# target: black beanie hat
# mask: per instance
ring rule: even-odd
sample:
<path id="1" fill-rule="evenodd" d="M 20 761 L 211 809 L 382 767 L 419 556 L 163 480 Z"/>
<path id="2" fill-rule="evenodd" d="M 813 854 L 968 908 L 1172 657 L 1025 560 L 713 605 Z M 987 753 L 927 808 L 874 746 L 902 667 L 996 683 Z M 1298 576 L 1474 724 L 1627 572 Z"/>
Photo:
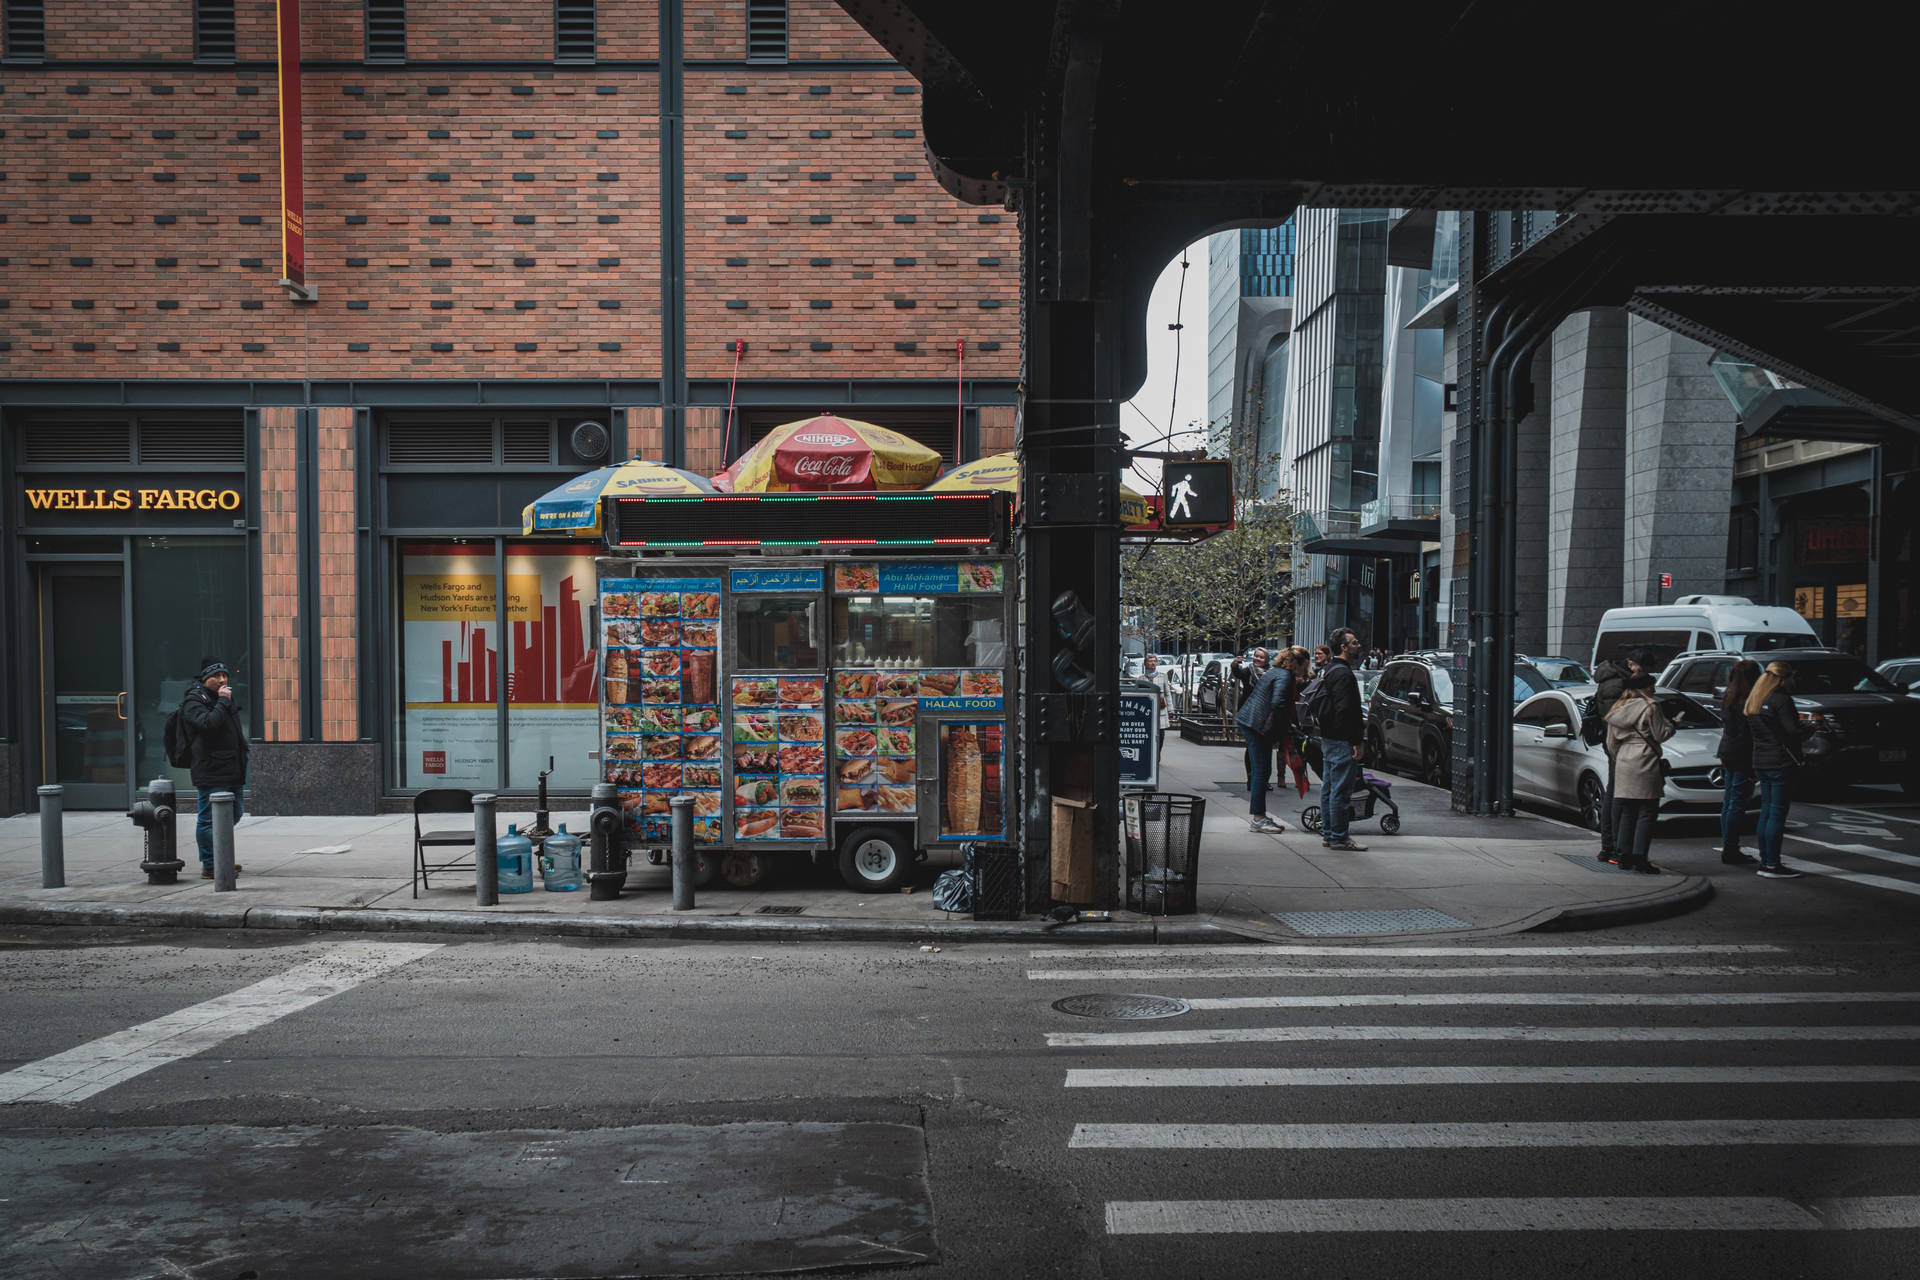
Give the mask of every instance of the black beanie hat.
<path id="1" fill-rule="evenodd" d="M 202 682 L 218 674 L 231 674 L 229 668 L 217 658 L 212 656 L 204 656 L 202 660 L 202 668 L 197 679 Z"/>

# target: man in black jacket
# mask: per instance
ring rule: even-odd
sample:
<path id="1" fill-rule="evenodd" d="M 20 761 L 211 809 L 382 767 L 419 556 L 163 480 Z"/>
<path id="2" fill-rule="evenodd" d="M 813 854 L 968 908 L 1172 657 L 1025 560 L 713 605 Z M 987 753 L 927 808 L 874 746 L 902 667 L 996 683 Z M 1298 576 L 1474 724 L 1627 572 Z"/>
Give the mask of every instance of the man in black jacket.
<path id="1" fill-rule="evenodd" d="M 1358 685 L 1352 666 L 1362 651 L 1361 641 L 1351 629 L 1340 627 L 1333 632 L 1328 643 L 1332 655 L 1324 673 L 1317 722 L 1322 760 L 1322 844 L 1330 850 L 1364 852 L 1366 847 L 1353 842 L 1349 835 L 1350 796 L 1356 782 L 1364 749 L 1364 729 Z"/>
<path id="2" fill-rule="evenodd" d="M 233 701 L 229 668 L 215 657 L 205 657 L 196 684 L 185 694 L 180 711 L 191 739 L 190 778 L 198 793 L 198 817 L 196 832 L 203 878 L 213 879 L 212 793 L 223 790 L 231 791 L 235 798 L 233 815 L 236 824 L 241 817 L 249 747 L 246 733 Z"/>

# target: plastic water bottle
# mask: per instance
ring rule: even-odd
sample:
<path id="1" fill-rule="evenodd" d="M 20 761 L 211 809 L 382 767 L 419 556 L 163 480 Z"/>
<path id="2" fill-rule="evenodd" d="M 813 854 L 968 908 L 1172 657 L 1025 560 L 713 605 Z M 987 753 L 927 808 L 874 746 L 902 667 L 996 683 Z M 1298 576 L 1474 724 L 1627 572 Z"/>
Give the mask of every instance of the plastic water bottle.
<path id="1" fill-rule="evenodd" d="M 543 844 L 541 862 L 545 890 L 553 892 L 567 892 L 580 889 L 583 884 L 581 873 L 581 838 L 567 832 L 565 823 L 561 823 L 557 833 L 547 837 Z"/>
<path id="2" fill-rule="evenodd" d="M 498 876 L 498 891 L 503 894 L 532 892 L 532 840 L 517 832 L 517 825 L 510 823 L 507 835 L 498 839 L 496 845 Z"/>

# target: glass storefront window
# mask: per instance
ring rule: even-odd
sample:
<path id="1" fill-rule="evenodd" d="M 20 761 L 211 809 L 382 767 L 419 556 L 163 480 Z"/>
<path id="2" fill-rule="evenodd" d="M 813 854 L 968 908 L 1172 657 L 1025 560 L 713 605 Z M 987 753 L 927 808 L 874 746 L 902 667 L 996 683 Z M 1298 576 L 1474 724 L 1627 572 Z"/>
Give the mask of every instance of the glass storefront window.
<path id="1" fill-rule="evenodd" d="M 810 595 L 736 595 L 733 606 L 739 670 L 818 670 L 821 665 L 820 596 Z"/>
<path id="2" fill-rule="evenodd" d="M 849 667 L 885 662 L 916 662 L 925 667 L 1005 665 L 1004 603 L 999 596 L 940 595 L 936 596 L 858 596 L 834 598 L 834 666 Z"/>
<path id="3" fill-rule="evenodd" d="M 164 720 L 181 702 L 207 656 L 215 656 L 229 666 L 234 699 L 244 724 L 249 721 L 258 697 L 250 649 L 250 599 L 245 543 L 234 538 L 156 536 L 132 538 L 132 662 L 137 784 L 162 776 L 171 778 L 179 790 L 192 790 L 188 770 L 169 766 L 162 744 Z"/>
<path id="4" fill-rule="evenodd" d="M 590 755 L 598 746 L 598 710 L 595 675 L 599 633 L 596 576 L 593 556 L 573 546 L 533 543 L 508 543 L 506 550 L 506 695 L 508 716 L 508 787 L 537 787 L 538 774 L 554 761 L 549 787 L 587 791 L 598 779 L 599 765 Z"/>
<path id="5" fill-rule="evenodd" d="M 490 538 L 484 542 L 425 542 L 400 544 L 396 578 L 400 692 L 394 734 L 397 785 L 404 787 L 459 787 L 478 790 L 500 787 L 498 716 L 501 677 L 499 621 L 496 594 L 498 561 Z"/>

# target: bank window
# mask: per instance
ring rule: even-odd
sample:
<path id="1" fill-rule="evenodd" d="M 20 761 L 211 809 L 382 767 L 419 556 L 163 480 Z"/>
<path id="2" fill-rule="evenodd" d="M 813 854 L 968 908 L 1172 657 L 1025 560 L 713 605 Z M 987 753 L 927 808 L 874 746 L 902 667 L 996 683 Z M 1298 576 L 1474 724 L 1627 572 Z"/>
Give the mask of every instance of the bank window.
<path id="1" fill-rule="evenodd" d="M 814 594 L 792 595 L 762 595 L 742 594 L 733 596 L 733 618 L 737 649 L 737 670 L 819 670 L 821 666 L 822 618 L 822 598 Z"/>
<path id="2" fill-rule="evenodd" d="M 837 668 L 907 661 L 929 667 L 1005 665 L 1004 603 L 999 596 L 856 596 L 835 598 L 833 663 Z"/>
<path id="3" fill-rule="evenodd" d="M 536 543 L 508 543 L 505 566 L 505 628 L 502 634 L 507 715 L 507 782 L 517 789 L 536 786 L 539 774 L 552 761 L 551 787 L 586 790 L 599 780 L 597 761 L 590 755 L 597 748 L 598 702 L 595 679 L 599 634 L 597 584 L 593 557 L 572 546 Z"/>

